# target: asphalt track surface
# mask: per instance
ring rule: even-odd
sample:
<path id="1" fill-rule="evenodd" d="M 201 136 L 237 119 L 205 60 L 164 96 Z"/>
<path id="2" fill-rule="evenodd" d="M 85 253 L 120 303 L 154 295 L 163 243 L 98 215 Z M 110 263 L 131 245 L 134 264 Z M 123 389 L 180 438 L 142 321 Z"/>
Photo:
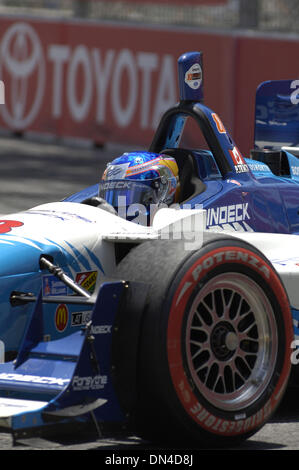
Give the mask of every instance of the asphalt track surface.
<path id="1" fill-rule="evenodd" d="M 41 142 L 20 138 L 0 137 L 0 214 L 14 213 L 47 202 L 58 201 L 71 194 L 83 188 L 96 183 L 106 166 L 106 162 L 121 154 L 123 149 L 116 145 L 109 145 L 101 150 L 80 145 L 63 145 Z M 149 459 L 152 455 L 152 463 L 157 456 L 166 454 L 171 455 L 193 455 L 193 467 L 200 462 L 201 456 L 211 452 L 211 449 L 171 449 L 147 443 L 134 436 L 123 438 L 97 438 L 90 440 L 78 435 L 75 441 L 34 438 L 14 443 L 10 434 L 2 433 L 0 437 L 0 451 L 11 451 L 15 457 L 15 451 L 61 450 L 78 451 L 94 450 L 102 452 L 96 456 L 98 464 L 109 464 L 109 458 L 123 455 L 129 457 L 138 455 L 142 452 L 138 465 L 138 469 L 150 463 Z M 219 452 L 238 451 L 247 455 L 259 451 L 299 450 L 299 390 L 289 389 L 286 394 L 281 405 L 272 420 L 257 433 L 238 447 Z M 213 450 L 215 458 L 218 454 Z"/>

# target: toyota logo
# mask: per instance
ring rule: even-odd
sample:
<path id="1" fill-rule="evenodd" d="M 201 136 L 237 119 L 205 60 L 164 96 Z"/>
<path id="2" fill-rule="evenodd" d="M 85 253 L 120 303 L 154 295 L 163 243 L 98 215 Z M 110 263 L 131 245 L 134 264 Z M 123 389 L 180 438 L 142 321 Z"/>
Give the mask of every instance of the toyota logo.
<path id="1" fill-rule="evenodd" d="M 6 105 L 0 107 L 0 112 L 5 122 L 14 129 L 20 130 L 25 128 L 33 122 L 39 111 L 44 94 L 45 84 L 45 63 L 42 48 L 39 37 L 33 28 L 29 25 L 25 23 L 15 23 L 4 33 L 0 48 L 0 75 L 4 82 L 10 85 L 6 87 Z"/>

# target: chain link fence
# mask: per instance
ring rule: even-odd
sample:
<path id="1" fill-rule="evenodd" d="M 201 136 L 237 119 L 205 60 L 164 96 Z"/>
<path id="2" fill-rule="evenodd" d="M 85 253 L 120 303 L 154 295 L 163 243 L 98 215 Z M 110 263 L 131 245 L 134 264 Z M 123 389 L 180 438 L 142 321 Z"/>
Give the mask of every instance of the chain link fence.
<path id="1" fill-rule="evenodd" d="M 223 4 L 210 5 L 208 0 L 204 3 L 197 6 L 189 5 L 183 0 L 181 6 L 176 2 L 160 3 L 156 1 L 140 2 L 123 1 L 79 0 L 0 0 L 0 14 L 7 14 L 43 16 L 51 18 L 82 18 L 94 20 L 131 22 L 145 24 L 152 24 L 199 27 L 213 29 L 250 29 L 261 31 L 288 33 L 299 33 L 299 0 L 228 0 Z"/>

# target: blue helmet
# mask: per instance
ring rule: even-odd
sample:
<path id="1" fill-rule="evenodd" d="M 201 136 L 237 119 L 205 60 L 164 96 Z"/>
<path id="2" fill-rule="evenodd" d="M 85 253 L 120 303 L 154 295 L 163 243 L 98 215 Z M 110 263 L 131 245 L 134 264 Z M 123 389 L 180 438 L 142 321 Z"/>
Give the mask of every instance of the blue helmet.
<path id="1" fill-rule="evenodd" d="M 162 204 L 170 205 L 178 200 L 179 190 L 178 167 L 175 159 L 166 155 L 146 152 L 135 152 L 131 153 L 125 153 L 108 164 L 99 183 L 99 196 L 104 199 L 115 208 L 119 215 L 130 220 L 136 217 L 136 213 L 141 213 L 148 216 L 150 212 L 151 206 L 158 207 Z"/>

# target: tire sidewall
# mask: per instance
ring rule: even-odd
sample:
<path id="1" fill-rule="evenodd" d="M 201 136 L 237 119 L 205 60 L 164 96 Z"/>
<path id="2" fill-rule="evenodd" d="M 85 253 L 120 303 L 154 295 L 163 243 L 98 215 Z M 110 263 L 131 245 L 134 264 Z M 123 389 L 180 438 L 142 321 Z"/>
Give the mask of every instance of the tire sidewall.
<path id="1" fill-rule="evenodd" d="M 241 436 L 253 433 L 267 421 L 276 409 L 282 397 L 287 384 L 291 366 L 290 357 L 290 345 L 293 338 L 291 317 L 288 299 L 282 284 L 276 272 L 270 263 L 256 249 L 245 243 L 239 241 L 231 242 L 225 240 L 210 243 L 199 251 L 188 257 L 178 270 L 169 287 L 167 296 L 164 302 L 162 310 L 162 329 L 165 333 L 165 344 L 162 340 L 161 359 L 165 351 L 167 357 L 164 355 L 167 371 L 163 368 L 163 381 L 168 375 L 168 385 L 166 389 L 168 404 L 185 428 L 198 429 L 201 434 L 204 430 L 211 435 L 222 436 Z M 192 382 L 184 350 L 185 330 L 190 302 L 196 291 L 215 275 L 226 271 L 246 274 L 263 288 L 272 306 L 277 327 L 278 341 L 278 350 L 275 367 L 267 389 L 263 393 L 256 401 L 245 409 L 237 412 L 226 411 L 216 408 L 204 398 Z"/>

